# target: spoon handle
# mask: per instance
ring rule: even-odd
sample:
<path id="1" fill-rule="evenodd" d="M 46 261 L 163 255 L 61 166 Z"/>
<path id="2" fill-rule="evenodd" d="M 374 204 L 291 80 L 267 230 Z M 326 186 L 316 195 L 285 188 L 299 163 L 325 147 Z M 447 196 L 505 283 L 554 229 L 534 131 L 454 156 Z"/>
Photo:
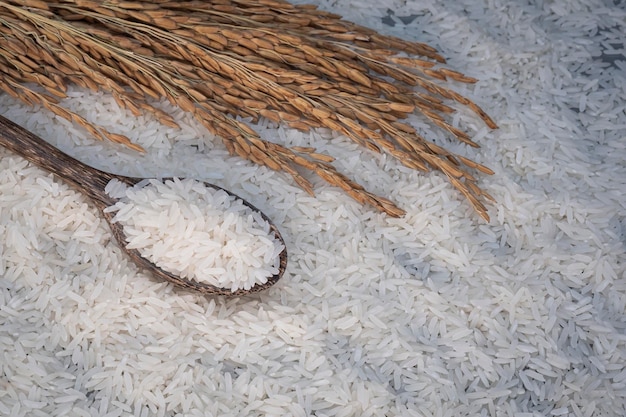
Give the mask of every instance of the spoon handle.
<path id="1" fill-rule="evenodd" d="M 102 208 L 111 205 L 113 201 L 104 191 L 106 185 L 111 179 L 115 178 L 130 184 L 129 178 L 108 173 L 89 166 L 69 156 L 36 135 L 0 115 L 0 145 L 12 151 L 41 168 L 57 175 L 93 199 L 96 204 Z"/>

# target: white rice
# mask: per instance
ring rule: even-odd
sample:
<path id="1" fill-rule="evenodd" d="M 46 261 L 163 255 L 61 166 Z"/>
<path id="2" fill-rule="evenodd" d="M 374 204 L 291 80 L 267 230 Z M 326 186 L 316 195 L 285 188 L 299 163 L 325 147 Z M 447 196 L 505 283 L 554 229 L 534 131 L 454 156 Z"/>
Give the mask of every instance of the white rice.
<path id="1" fill-rule="evenodd" d="M 382 155 L 370 154 L 343 137 L 319 130 L 306 134 L 264 123 L 258 128 L 266 139 L 290 145 L 312 146 L 337 157 L 337 167 L 372 191 L 394 199 L 408 214 L 392 220 L 316 179 L 316 197 L 307 196 L 288 176 L 229 156 L 219 141 L 181 111 L 163 105 L 181 124 L 180 130 L 162 126 L 150 114 L 138 118 L 118 108 L 110 96 L 71 89 L 63 105 L 147 147 L 143 155 L 88 138 L 80 128 L 2 95 L 0 112 L 90 165 L 128 176 L 197 178 L 227 188 L 266 212 L 284 236 L 289 254 L 287 273 L 270 291 L 233 300 L 184 293 L 139 272 L 112 240 L 108 227 L 86 199 L 55 178 L 2 149 L 0 155 L 0 416 L 341 416 L 402 416 L 609 417 L 626 415 L 626 62 L 624 55 L 626 16 L 622 2 L 607 0 L 520 1 L 508 0 L 315 0 L 317 4 L 372 28 L 438 46 L 453 68 L 481 80 L 473 86 L 454 86 L 477 102 L 501 125 L 491 132 L 465 109 L 453 118 L 456 124 L 479 136 L 480 150 L 454 143 L 416 116 L 410 122 L 435 141 L 494 169 L 496 176 L 480 176 L 480 183 L 498 202 L 489 207 L 490 223 L 482 222 L 442 175 L 414 173 Z"/>
<path id="2" fill-rule="evenodd" d="M 242 200 L 222 190 L 208 186 L 203 182 L 192 179 L 174 179 L 163 181 L 155 179 L 141 181 L 132 188 L 115 179 L 110 181 L 104 190 L 118 202 L 104 211 L 116 213 L 112 221 L 121 223 L 126 237 L 128 249 L 136 249 L 145 257 L 161 268 L 180 277 L 235 291 L 239 289 L 249 290 L 256 285 L 266 283 L 270 277 L 279 273 L 279 256 L 285 247 L 271 232 L 269 223 L 257 212 L 246 206 Z"/>

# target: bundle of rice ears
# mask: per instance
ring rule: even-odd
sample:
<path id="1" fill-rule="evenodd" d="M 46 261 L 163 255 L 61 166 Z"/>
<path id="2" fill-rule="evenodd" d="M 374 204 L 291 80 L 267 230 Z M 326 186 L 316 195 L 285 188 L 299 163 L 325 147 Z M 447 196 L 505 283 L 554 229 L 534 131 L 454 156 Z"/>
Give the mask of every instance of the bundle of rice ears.
<path id="1" fill-rule="evenodd" d="M 295 5 L 279 0 L 249 0 L 169 1 L 13 0 L 0 2 L 0 90 L 33 105 L 42 107 L 85 128 L 92 136 L 117 142 L 142 152 L 141 148 L 124 136 L 107 131 L 59 105 L 69 84 L 111 94 L 121 106 L 138 115 L 145 111 L 154 113 L 164 125 L 177 126 L 173 118 L 149 103 L 162 98 L 190 113 L 211 132 L 220 137 L 230 153 L 291 175 L 297 184 L 313 195 L 313 184 L 301 173 L 310 170 L 332 185 L 339 187 L 359 202 L 373 206 L 394 217 L 402 216 L 405 212 L 389 199 L 373 194 L 334 167 L 334 158 L 309 147 L 289 147 L 261 139 L 245 120 L 256 123 L 261 117 L 303 131 L 325 127 L 348 137 L 369 150 L 387 153 L 411 169 L 441 171 L 485 220 L 489 220 L 484 202 L 493 198 L 477 186 L 472 170 L 493 174 L 490 169 L 467 158 L 452 153 L 421 136 L 405 119 L 414 112 L 469 146 L 479 146 L 448 120 L 454 101 L 471 109 L 491 128 L 498 127 L 474 102 L 442 85 L 451 80 L 470 84 L 477 81 L 445 67 L 443 58 L 430 46 L 380 34 L 310 5 Z"/>

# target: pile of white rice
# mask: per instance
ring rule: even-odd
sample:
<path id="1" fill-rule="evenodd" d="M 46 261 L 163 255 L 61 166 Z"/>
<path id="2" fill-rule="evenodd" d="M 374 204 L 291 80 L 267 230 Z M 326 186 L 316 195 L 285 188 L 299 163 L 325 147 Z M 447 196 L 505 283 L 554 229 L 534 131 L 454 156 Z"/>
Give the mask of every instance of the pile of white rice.
<path id="1" fill-rule="evenodd" d="M 269 224 L 260 213 L 252 210 L 241 200 L 223 190 L 208 186 L 203 182 L 192 179 L 173 179 L 162 181 L 156 179 L 144 180 L 131 187 L 115 179 L 110 181 L 105 189 L 108 195 L 117 200 L 116 204 L 104 210 L 115 213 L 112 222 L 119 222 L 123 227 L 128 249 L 137 249 L 141 255 L 163 269 L 177 276 L 231 290 L 249 289 L 258 284 L 265 284 L 270 277 L 278 273 L 279 255 L 285 247 L 272 233 Z"/>
<path id="2" fill-rule="evenodd" d="M 492 168 L 496 174 L 479 182 L 498 202 L 490 207 L 491 222 L 485 224 L 441 175 L 412 172 L 385 156 L 372 154 L 325 130 L 305 134 L 268 125 L 259 127 L 265 138 L 290 145 L 312 146 L 337 157 L 338 169 L 406 209 L 407 216 L 395 220 L 354 202 L 341 191 L 316 180 L 317 197 L 309 197 L 286 176 L 229 156 L 222 145 L 187 115 L 164 105 L 180 122 L 181 130 L 159 125 L 150 115 L 134 118 L 107 95 L 72 90 L 66 105 L 115 132 L 125 133 L 148 150 L 144 156 L 86 137 L 83 131 L 41 110 L 32 110 L 7 97 L 0 97 L 0 112 L 92 166 L 131 176 L 196 178 L 227 188 L 266 212 L 282 232 L 290 254 L 286 275 L 266 293 L 231 300 L 184 293 L 137 271 L 113 241 L 108 227 L 82 195 L 6 150 L 0 153 L 0 416 L 344 416 L 426 416 L 589 417 L 626 415 L 626 14 L 622 2 L 610 0 L 519 1 L 511 0 L 316 0 L 318 5 L 376 29 L 433 44 L 448 58 L 451 67 L 481 80 L 475 85 L 456 87 L 483 107 L 501 126 L 492 132 L 465 109 L 455 116 L 454 123 L 473 132 L 481 148 L 477 150 L 445 140 L 445 135 L 415 116 L 411 123 L 439 143 Z"/>

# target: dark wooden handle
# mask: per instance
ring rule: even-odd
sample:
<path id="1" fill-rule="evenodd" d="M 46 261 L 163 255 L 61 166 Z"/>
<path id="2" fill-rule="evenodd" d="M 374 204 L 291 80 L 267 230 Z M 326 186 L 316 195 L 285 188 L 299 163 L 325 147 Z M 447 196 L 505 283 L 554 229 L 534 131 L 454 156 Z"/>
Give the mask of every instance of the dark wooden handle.
<path id="1" fill-rule="evenodd" d="M 0 145 L 23 157 L 33 164 L 54 174 L 76 187 L 82 192 L 91 197 L 100 208 L 110 205 L 112 201 L 104 191 L 105 186 L 111 179 L 116 178 L 131 184 L 130 179 L 95 169 L 69 156 L 36 135 L 4 117 L 0 116 Z"/>

